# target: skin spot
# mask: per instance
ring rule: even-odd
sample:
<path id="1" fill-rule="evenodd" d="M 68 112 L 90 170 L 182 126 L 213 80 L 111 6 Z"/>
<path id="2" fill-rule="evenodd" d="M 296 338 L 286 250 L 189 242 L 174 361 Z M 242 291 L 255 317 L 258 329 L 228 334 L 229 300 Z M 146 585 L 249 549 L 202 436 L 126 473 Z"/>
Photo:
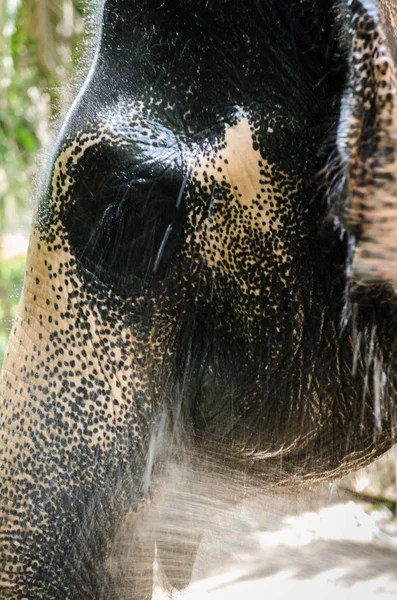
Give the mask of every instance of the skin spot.
<path id="1" fill-rule="evenodd" d="M 262 287 L 247 284 L 242 274 L 249 266 L 263 270 L 266 266 L 266 259 L 261 256 L 264 248 L 271 252 L 276 263 L 285 265 L 293 260 L 291 251 L 285 241 L 284 229 L 286 216 L 291 213 L 293 204 L 299 195 L 300 181 L 283 172 L 261 155 L 260 150 L 254 148 L 254 137 L 252 131 L 252 117 L 244 114 L 239 121 L 225 130 L 224 136 L 213 141 L 211 145 L 212 162 L 205 162 L 205 153 L 198 153 L 192 166 L 194 195 L 206 194 L 205 212 L 199 213 L 194 206 L 188 213 L 191 229 L 186 240 L 188 245 L 193 240 L 205 262 L 216 278 L 220 275 L 233 279 L 233 273 L 240 273 L 237 284 L 241 298 L 258 297 L 264 291 Z M 280 285 L 288 286 L 288 271 L 279 270 Z M 303 224 L 299 232 L 304 235 Z M 261 242 L 255 247 L 255 239 Z"/>

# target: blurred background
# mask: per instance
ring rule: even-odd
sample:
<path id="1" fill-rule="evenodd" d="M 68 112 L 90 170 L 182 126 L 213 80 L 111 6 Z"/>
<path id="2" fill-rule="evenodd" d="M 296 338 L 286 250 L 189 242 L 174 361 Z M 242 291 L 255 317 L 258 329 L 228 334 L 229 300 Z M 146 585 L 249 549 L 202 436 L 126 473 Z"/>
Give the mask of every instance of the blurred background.
<path id="1" fill-rule="evenodd" d="M 2 361 L 13 317 L 15 313 L 23 280 L 24 263 L 35 200 L 35 191 L 40 171 L 46 159 L 46 152 L 56 134 L 57 126 L 72 100 L 78 85 L 87 69 L 92 54 L 95 26 L 94 3 L 87 0 L 0 0 L 0 366 Z M 370 500 L 373 506 L 380 504 L 395 512 L 396 502 L 396 453 L 391 453 L 379 463 L 343 482 L 343 486 Z"/>

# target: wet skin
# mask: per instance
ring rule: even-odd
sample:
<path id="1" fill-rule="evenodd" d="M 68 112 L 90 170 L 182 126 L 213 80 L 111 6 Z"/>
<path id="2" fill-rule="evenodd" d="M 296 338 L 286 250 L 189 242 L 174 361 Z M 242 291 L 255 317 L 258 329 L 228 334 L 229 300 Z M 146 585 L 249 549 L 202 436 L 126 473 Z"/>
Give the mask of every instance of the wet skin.
<path id="1" fill-rule="evenodd" d="M 63 127 L 49 168 L 32 230 L 24 287 L 2 374 L 1 389 L 0 597 L 5 598 L 113 598 L 113 583 L 103 567 L 116 529 L 129 509 L 135 510 L 149 494 L 151 470 L 167 458 L 166 447 L 154 454 L 151 442 L 160 427 L 174 440 L 173 451 L 182 455 L 187 447 L 215 466 L 259 478 L 263 485 L 292 485 L 335 476 L 384 452 L 393 442 L 396 412 L 396 302 L 394 288 L 395 85 L 392 41 L 393 21 L 369 2 L 335 5 L 334 1 L 154 2 L 106 1 L 100 45 L 92 70 Z M 151 597 L 137 583 L 134 597 Z"/>

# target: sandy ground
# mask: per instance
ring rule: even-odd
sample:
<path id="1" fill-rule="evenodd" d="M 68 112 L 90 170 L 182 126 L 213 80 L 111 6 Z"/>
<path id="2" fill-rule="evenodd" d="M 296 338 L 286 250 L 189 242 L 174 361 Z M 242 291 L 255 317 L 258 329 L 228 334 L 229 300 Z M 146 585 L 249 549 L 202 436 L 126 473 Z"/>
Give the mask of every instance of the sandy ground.
<path id="1" fill-rule="evenodd" d="M 397 598 L 397 552 L 386 548 L 376 541 L 379 521 L 387 516 L 382 511 L 370 510 L 369 505 L 352 501 L 350 495 L 340 490 L 324 488 L 322 490 L 288 499 L 284 497 L 257 497 L 245 502 L 227 514 L 215 515 L 198 553 L 193 572 L 192 584 L 182 592 L 167 593 L 161 569 L 157 569 L 153 599 L 201 600 L 242 599 L 252 600 L 313 599 L 363 600 Z"/>

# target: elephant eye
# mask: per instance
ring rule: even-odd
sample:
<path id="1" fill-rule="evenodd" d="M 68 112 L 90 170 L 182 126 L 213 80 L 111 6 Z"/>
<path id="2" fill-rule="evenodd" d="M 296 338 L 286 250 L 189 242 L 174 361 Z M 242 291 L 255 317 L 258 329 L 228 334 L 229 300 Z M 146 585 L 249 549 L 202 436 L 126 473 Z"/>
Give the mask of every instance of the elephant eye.
<path id="1" fill-rule="evenodd" d="M 68 235 L 71 250 L 81 264 L 109 284 L 116 284 L 119 292 L 128 294 L 132 283 L 138 279 L 143 280 L 163 277 L 171 267 L 181 241 L 184 216 L 184 205 L 180 201 L 180 193 L 183 177 L 177 153 L 168 151 L 162 163 L 157 156 L 149 158 L 125 148 L 99 144 L 88 149 L 77 165 L 73 175 L 74 182 L 70 198 L 61 216 Z"/>

